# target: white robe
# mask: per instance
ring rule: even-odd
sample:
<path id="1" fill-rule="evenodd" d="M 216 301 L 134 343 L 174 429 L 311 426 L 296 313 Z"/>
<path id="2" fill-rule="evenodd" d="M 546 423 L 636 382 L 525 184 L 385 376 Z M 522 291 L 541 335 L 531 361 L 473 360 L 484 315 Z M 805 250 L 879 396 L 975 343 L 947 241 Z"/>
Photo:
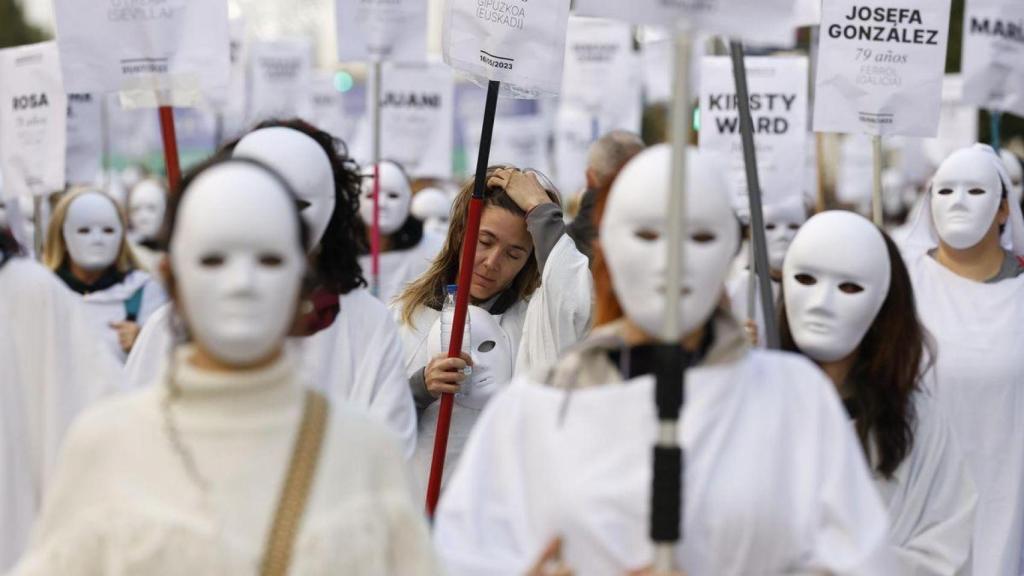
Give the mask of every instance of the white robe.
<path id="1" fill-rule="evenodd" d="M 831 384 L 811 363 L 794 355 L 755 351 L 744 354 L 735 362 L 690 370 L 681 429 L 685 460 L 683 543 L 676 547 L 678 564 L 690 576 L 771 575 L 825 571 L 838 575 L 885 575 L 887 519 L 859 446 Z M 617 576 L 652 564 L 652 548 L 648 540 L 651 449 L 658 434 L 652 377 L 644 376 L 620 385 L 604 385 L 567 392 L 520 377 L 484 410 L 459 466 L 442 497 L 435 520 L 434 543 L 452 575 L 521 575 L 536 561 L 543 546 L 557 535 L 563 537 L 562 558 L 578 575 Z"/>
<path id="2" fill-rule="evenodd" d="M 257 574 L 271 522 L 278 504 L 302 415 L 304 392 L 293 361 L 286 357 L 266 368 L 239 373 L 204 372 L 186 362 L 190 349 L 180 349 L 174 375 L 182 394 L 171 403 L 174 428 L 204 487 L 187 472 L 186 459 L 172 444 L 165 418 L 166 386 L 154 385 L 99 404 L 85 413 L 72 428 L 30 549 L 13 574 L 17 576 L 69 574 L 89 576 L 212 574 Z M 309 497 L 296 533 L 289 574 L 297 576 L 330 574 L 439 575 L 418 497 L 414 499 L 396 437 L 379 424 L 345 406 L 333 405 L 330 412 Z"/>
<path id="3" fill-rule="evenodd" d="M 79 411 L 96 399 L 119 388 L 119 364 L 95 332 L 81 299 L 45 268 L 28 259 L 14 258 L 0 269 L 0 572 L 5 571 L 16 559 L 25 545 L 66 430 Z"/>
<path id="4" fill-rule="evenodd" d="M 123 363 L 127 357 L 120 345 L 117 333 L 109 324 L 113 322 L 123 322 L 127 315 L 125 304 L 137 290 L 143 289 L 141 304 L 136 321 L 140 326 L 144 326 L 149 317 L 168 300 L 167 295 L 163 287 L 148 274 L 141 271 L 132 271 L 119 283 L 106 289 L 90 293 L 82 296 L 96 330 L 114 353 Z"/>
<path id="5" fill-rule="evenodd" d="M 1019 557 L 1024 536 L 1024 345 L 1024 276 L 991 284 L 980 283 L 960 277 L 923 252 L 907 258 L 920 318 L 937 343 L 935 396 L 947 416 L 977 488 L 979 499 L 976 518 L 973 557 L 974 574 L 981 576 L 1015 576 L 1018 572 Z"/>
<path id="6" fill-rule="evenodd" d="M 397 250 L 380 253 L 380 291 L 378 297 L 383 303 L 388 304 L 403 291 L 407 284 L 420 277 L 429 267 L 443 245 L 443 239 L 431 234 L 425 234 L 420 242 L 414 247 L 404 250 Z M 359 256 L 359 263 L 368 281 L 371 281 L 372 261 L 369 255 Z"/>
<path id="7" fill-rule="evenodd" d="M 913 448 L 889 481 L 874 470 L 876 484 L 890 516 L 890 546 L 898 562 L 900 576 L 955 576 L 970 573 L 971 545 L 977 501 L 977 493 L 943 412 L 929 390 L 915 394 L 914 404 L 917 415 Z"/>
<path id="8" fill-rule="evenodd" d="M 405 452 L 409 458 L 413 454 L 416 438 L 416 415 L 406 376 L 401 368 L 402 349 L 397 329 L 388 309 L 364 289 L 358 289 L 340 297 L 340 311 L 331 326 L 309 337 L 292 339 L 291 345 L 300 349 L 303 356 L 301 369 L 308 383 L 322 392 L 336 404 L 346 404 L 364 410 L 390 427 L 402 439 Z M 173 341 L 170 328 L 170 305 L 157 312 L 141 333 L 125 367 L 125 381 L 131 389 L 154 382 L 170 355 Z"/>
<path id="9" fill-rule="evenodd" d="M 500 316 L 499 325 L 506 334 L 515 360 L 514 374 L 553 364 L 562 352 L 582 339 L 589 328 L 592 296 L 592 279 L 586 257 L 577 250 L 573 241 L 568 235 L 563 235 L 555 245 L 547 259 L 540 286 L 529 299 L 517 302 Z M 440 320 L 440 312 L 423 306 L 414 314 L 412 325 L 401 325 L 400 330 L 405 356 L 405 373 L 410 377 L 429 363 L 427 338 L 433 325 Z M 430 468 L 440 402 L 435 402 L 425 409 L 419 420 L 415 465 L 419 481 L 425 486 Z M 448 478 L 459 460 L 464 444 L 481 411 L 457 405 L 453 410 L 444 478 Z"/>

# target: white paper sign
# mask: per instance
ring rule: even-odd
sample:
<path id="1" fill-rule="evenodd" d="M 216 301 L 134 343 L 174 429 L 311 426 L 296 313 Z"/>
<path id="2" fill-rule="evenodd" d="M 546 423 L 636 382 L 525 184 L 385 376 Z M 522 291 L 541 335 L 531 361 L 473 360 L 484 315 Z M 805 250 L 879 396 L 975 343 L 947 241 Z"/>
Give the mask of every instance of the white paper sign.
<path id="1" fill-rule="evenodd" d="M 254 42 L 250 47 L 250 60 L 251 72 L 249 122 L 253 124 L 263 120 L 279 118 L 284 119 L 297 116 L 302 110 L 308 97 L 310 83 L 312 62 L 312 45 L 307 39 L 291 39 L 265 42 Z"/>
<path id="2" fill-rule="evenodd" d="M 562 104 L 584 110 L 598 119 L 601 132 L 617 129 L 639 130 L 641 110 L 641 90 L 639 58 L 633 48 L 634 41 L 632 29 L 628 24 L 602 19 L 573 17 L 569 20 L 566 44 L 565 65 L 560 99 Z"/>
<path id="3" fill-rule="evenodd" d="M 335 5 L 338 53 L 339 61 L 367 61 L 384 60 L 409 62 L 422 61 L 426 54 L 427 0 L 336 0 Z"/>
<path id="4" fill-rule="evenodd" d="M 567 198 L 580 192 L 586 185 L 586 172 L 590 147 L 600 134 L 594 117 L 584 110 L 569 106 L 561 106 L 556 116 L 554 157 L 555 165 L 555 180 L 563 196 Z"/>
<path id="5" fill-rule="evenodd" d="M 381 153 L 383 158 L 397 161 L 414 177 L 450 178 L 452 173 L 452 155 L 454 135 L 454 74 L 450 68 L 442 64 L 405 64 L 387 63 L 383 68 L 381 103 Z"/>
<path id="6" fill-rule="evenodd" d="M 244 131 L 246 127 L 246 111 L 248 102 L 247 79 L 246 69 L 248 58 L 248 46 L 246 40 L 246 23 L 244 19 L 236 18 L 231 20 L 229 25 L 230 37 L 229 51 L 230 59 L 230 78 L 228 87 L 226 91 L 211 96 L 210 101 L 211 106 L 218 112 L 222 126 L 222 135 L 225 140 L 233 139 Z"/>
<path id="7" fill-rule="evenodd" d="M 538 170 L 550 177 L 549 156 L 548 158 L 549 125 L 541 114 L 536 115 L 498 116 L 495 121 L 489 160 L 489 165 L 508 164 L 518 168 Z M 474 174 L 480 142 L 480 127 L 478 123 L 465 123 L 466 129 L 464 140 L 468 174 Z"/>
<path id="8" fill-rule="evenodd" d="M 535 98 L 539 96 L 557 94 L 560 87 L 568 16 L 570 4 L 569 0 L 448 0 L 445 16 L 443 49 L 445 61 L 455 69 L 470 76 L 480 85 L 491 80 L 502 82 L 502 92 L 517 97 Z"/>
<path id="9" fill-rule="evenodd" d="M 792 196 L 799 196 L 804 188 L 805 153 L 807 146 L 808 80 L 808 63 L 806 57 L 749 57 L 745 59 L 759 175 L 764 203 L 773 204 Z M 701 60 L 700 121 L 699 144 L 701 148 L 719 153 L 729 160 L 734 207 L 740 212 L 748 212 L 748 190 L 739 122 L 739 100 L 736 94 L 732 63 L 730 57 L 706 57 Z"/>
<path id="10" fill-rule="evenodd" d="M 866 3 L 862 0 L 829 0 L 824 3 L 817 71 L 814 130 L 820 132 L 861 133 L 876 135 L 934 136 L 938 127 L 950 12 L 950 0 L 876 0 Z"/>
<path id="11" fill-rule="evenodd" d="M 73 94 L 68 96 L 66 150 L 66 181 L 71 184 L 90 184 L 96 181 L 102 167 L 103 144 L 102 99 L 101 95 L 85 94 Z"/>
<path id="12" fill-rule="evenodd" d="M 314 71 L 312 75 L 305 107 L 300 114 L 302 118 L 311 124 L 339 139 L 345 140 L 348 135 L 347 125 L 342 94 L 338 91 L 334 83 L 334 75 L 326 71 Z"/>
<path id="13" fill-rule="evenodd" d="M 57 35 L 65 84 L 69 93 L 90 93 L 123 92 L 127 101 L 145 105 L 157 105 L 157 91 L 170 91 L 173 105 L 194 105 L 205 94 L 212 94 L 225 90 L 229 81 L 228 15 L 227 0 L 54 0 Z"/>
<path id="14" fill-rule="evenodd" d="M 575 14 L 582 16 L 593 16 L 618 19 L 635 24 L 671 27 L 678 21 L 685 21 L 690 29 L 749 40 L 766 41 L 790 40 L 798 23 L 793 0 L 576 0 Z"/>
<path id="15" fill-rule="evenodd" d="M 63 189 L 65 185 L 65 147 L 67 112 L 67 100 L 62 82 L 57 45 L 54 41 L 0 50 L 0 172 L 4 173 L 5 185 L 2 192 L 6 198 L 33 195 L 47 195 Z"/>
<path id="16" fill-rule="evenodd" d="M 1008 112 L 1024 117 L 1024 0 L 968 0 L 965 6 L 963 36 L 962 72 L 966 79 L 964 96 L 966 101 L 988 110 Z"/>

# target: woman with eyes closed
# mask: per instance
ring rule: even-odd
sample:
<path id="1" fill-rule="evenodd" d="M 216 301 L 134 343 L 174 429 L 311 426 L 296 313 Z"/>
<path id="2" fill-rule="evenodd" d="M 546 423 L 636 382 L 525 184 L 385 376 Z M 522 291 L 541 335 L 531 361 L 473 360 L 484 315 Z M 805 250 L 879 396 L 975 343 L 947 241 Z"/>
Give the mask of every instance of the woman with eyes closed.
<path id="1" fill-rule="evenodd" d="M 973 573 L 978 575 L 1018 576 L 1024 533 L 1024 363 L 1020 362 L 1024 343 L 1024 223 L 1019 204 L 1011 200 L 1012 183 L 998 155 L 989 146 L 980 144 L 953 152 L 940 166 L 933 177 L 923 206 L 901 247 L 913 283 L 918 315 L 936 343 L 935 370 L 935 398 L 944 410 L 978 489 L 978 505 L 973 546 Z"/>
<path id="2" fill-rule="evenodd" d="M 486 369 L 468 370 L 480 350 L 456 359 L 447 359 L 447 346 L 440 345 L 438 328 L 447 286 L 457 282 L 467 212 L 474 182 L 467 182 L 454 202 L 450 227 L 442 250 L 424 275 L 409 285 L 394 303 L 400 322 L 407 374 L 420 416 L 416 457 L 420 480 L 425 481 L 429 468 L 441 393 L 456 393 L 446 471 L 453 469 L 469 431 L 488 399 L 508 382 L 482 378 L 482 374 L 500 373 L 510 375 L 554 362 L 561 351 L 580 340 L 589 326 L 592 294 L 588 261 L 565 232 L 562 212 L 554 187 L 539 173 L 508 167 L 493 167 L 489 170 L 470 292 L 471 314 L 485 312 L 498 322 L 501 341 L 487 345 L 504 353 L 488 355 Z"/>
<path id="3" fill-rule="evenodd" d="M 43 260 L 45 265 L 55 272 L 72 291 L 82 295 L 97 331 L 109 344 L 115 355 L 123 362 L 133 347 L 142 327 L 152 314 L 166 302 L 166 293 L 152 277 L 139 269 L 126 238 L 126 219 L 113 200 L 98 191 L 86 189 L 70 193 L 58 203 L 48 228 Z"/>
<path id="4" fill-rule="evenodd" d="M 910 277 L 894 243 L 867 219 L 850 212 L 830 211 L 810 218 L 795 238 L 784 262 L 783 306 L 780 312 L 783 349 L 805 354 L 827 373 L 842 398 L 869 460 L 879 492 L 888 508 L 890 523 L 889 544 L 903 575 L 954 576 L 969 568 L 977 494 L 947 422 L 931 390 L 931 359 L 934 355 L 926 332 L 917 318 Z"/>

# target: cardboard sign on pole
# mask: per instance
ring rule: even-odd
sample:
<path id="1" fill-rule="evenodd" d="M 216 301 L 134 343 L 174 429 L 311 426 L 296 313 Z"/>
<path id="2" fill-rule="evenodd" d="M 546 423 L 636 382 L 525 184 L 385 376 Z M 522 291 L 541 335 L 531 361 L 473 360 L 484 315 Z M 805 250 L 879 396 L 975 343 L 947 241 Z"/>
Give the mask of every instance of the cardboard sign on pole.
<path id="1" fill-rule="evenodd" d="M 814 130 L 820 132 L 859 133 L 878 135 L 935 136 L 938 126 L 950 13 L 950 0 L 891 0 L 884 6 L 866 6 L 859 0 L 830 0 L 824 3 L 815 93 Z"/>
<path id="2" fill-rule="evenodd" d="M 450 178 L 452 174 L 452 154 L 454 138 L 454 73 L 445 64 L 399 64 L 390 62 L 383 65 L 381 100 L 382 133 L 389 136 L 381 142 L 381 158 L 398 162 L 414 177 Z"/>
<path id="3" fill-rule="evenodd" d="M 446 9 L 444 25 L 444 59 L 450 66 L 472 78 L 481 87 L 491 80 L 501 82 L 501 92 L 515 97 L 534 98 L 545 95 L 556 95 L 560 90 L 566 33 L 570 4 L 568 0 L 542 2 L 523 0 L 504 0 L 497 2 L 473 0 L 449 0 Z"/>
<path id="4" fill-rule="evenodd" d="M 749 86 L 751 111 L 757 148 L 758 172 L 765 203 L 775 203 L 788 197 L 800 195 L 804 187 L 805 154 L 807 143 L 808 80 L 808 60 L 804 57 L 746 57 L 745 61 Z M 729 161 L 733 205 L 740 214 L 748 212 L 748 187 L 740 135 L 739 108 L 731 59 L 727 57 L 704 57 L 701 62 L 700 112 L 701 126 L 698 143 L 702 149 L 716 151 Z"/>
<path id="5" fill-rule="evenodd" d="M 100 96 L 89 94 L 73 94 L 68 96 L 66 150 L 66 181 L 72 184 L 91 184 L 96 181 L 102 167 L 103 143 L 102 100 Z"/>
<path id="6" fill-rule="evenodd" d="M 412 62 L 424 60 L 426 54 L 427 0 L 335 0 L 338 57 L 339 61 L 395 61 Z"/>
<path id="7" fill-rule="evenodd" d="M 230 69 L 228 47 L 228 9 L 226 0 L 164 0 L 157 2 L 54 0 L 58 42 L 65 85 L 69 93 L 95 93 L 122 92 L 122 103 L 131 106 L 155 107 L 159 105 L 192 106 L 207 94 L 214 94 L 227 88 Z"/>
<path id="8" fill-rule="evenodd" d="M 0 50 L 0 173 L 4 174 L 3 196 L 10 199 L 22 196 L 44 196 L 63 189 L 65 185 L 65 153 L 67 110 L 67 99 L 62 82 L 57 45 L 53 41 Z"/>
<path id="9" fill-rule="evenodd" d="M 312 46 L 308 39 L 289 39 L 264 42 L 254 42 L 250 47 L 250 62 L 251 70 L 249 124 L 272 118 L 288 118 L 296 116 L 301 112 L 308 97 L 312 64 Z"/>
<path id="10" fill-rule="evenodd" d="M 964 100 L 987 110 L 1012 113 L 1024 117 L 1024 3 L 1020 0 L 969 0 L 964 7 L 962 73 L 965 77 Z"/>
<path id="11" fill-rule="evenodd" d="M 617 19 L 635 24 L 665 27 L 671 27 L 678 21 L 685 22 L 688 29 L 749 40 L 766 41 L 779 41 L 791 39 L 795 27 L 799 24 L 794 0 L 576 0 L 575 14 L 582 16 L 592 16 Z"/>

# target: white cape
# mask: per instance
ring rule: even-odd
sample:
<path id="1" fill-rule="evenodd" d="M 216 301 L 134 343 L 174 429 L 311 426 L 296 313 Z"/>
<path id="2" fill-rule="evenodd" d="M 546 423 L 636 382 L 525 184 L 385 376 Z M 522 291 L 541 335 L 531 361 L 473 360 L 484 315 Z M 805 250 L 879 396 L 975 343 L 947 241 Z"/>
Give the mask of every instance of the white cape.
<path id="1" fill-rule="evenodd" d="M 887 516 L 867 470 L 865 458 L 830 382 L 803 357 L 752 351 L 734 363 L 690 370 L 681 433 L 685 462 L 683 543 L 676 548 L 678 565 L 690 576 L 814 573 L 881 575 L 892 573 L 884 568 Z M 538 384 L 520 376 L 485 409 L 466 448 L 463 458 L 441 499 L 435 521 L 434 542 L 452 575 L 520 575 L 535 562 L 543 546 L 555 536 L 563 538 L 562 558 L 577 575 L 616 576 L 651 565 L 652 549 L 648 539 L 651 448 L 658 434 L 652 377 L 646 376 L 625 383 L 566 391 Z"/>
<path id="2" fill-rule="evenodd" d="M 333 402 L 364 410 L 391 428 L 401 439 L 406 456 L 411 457 L 415 446 L 416 416 L 406 377 L 401 369 L 402 348 L 397 329 L 387 308 L 364 289 L 356 289 L 340 298 L 340 313 L 329 327 L 307 338 L 291 339 L 291 344 L 301 349 L 303 360 L 301 364 L 305 381 L 322 392 Z M 171 306 L 165 306 L 155 313 L 140 335 L 125 367 L 125 382 L 132 389 L 155 383 L 159 376 L 161 368 L 170 358 L 173 340 L 170 326 Z"/>
<path id="3" fill-rule="evenodd" d="M 119 388 L 119 364 L 95 333 L 80 298 L 66 288 L 58 278 L 32 260 L 15 258 L 0 269 L 0 523 L 0 572 L 5 571 L 17 558 L 26 543 L 36 511 L 53 469 L 58 448 L 73 418 L 92 401 Z"/>
<path id="4" fill-rule="evenodd" d="M 127 356 L 121 348 L 116 331 L 108 325 L 112 322 L 120 322 L 126 319 L 126 303 L 139 289 L 143 290 L 141 304 L 136 322 L 142 327 L 152 314 L 167 302 L 167 295 L 162 286 L 147 273 L 139 271 L 133 271 L 126 276 L 123 281 L 104 290 L 90 293 L 82 296 L 96 331 L 101 335 L 113 354 L 123 362 Z"/>
<path id="5" fill-rule="evenodd" d="M 507 336 L 515 362 L 514 375 L 553 364 L 563 351 L 582 340 L 589 327 L 592 297 L 592 281 L 587 258 L 577 250 L 572 239 L 566 234 L 559 239 L 548 258 L 543 272 L 541 285 L 527 301 L 519 301 L 500 316 L 499 325 Z M 427 339 L 432 326 L 440 319 L 440 312 L 425 307 L 414 314 L 412 326 L 401 325 L 400 331 L 405 352 L 405 371 L 408 377 L 424 368 L 429 361 Z M 421 483 L 425 486 L 430 467 L 440 402 L 435 402 L 424 410 L 419 422 L 415 466 Z M 467 438 L 480 414 L 477 410 L 457 405 L 453 411 L 445 468 L 445 480 L 456 466 Z"/>
<path id="6" fill-rule="evenodd" d="M 443 238 L 425 232 L 420 242 L 412 248 L 380 253 L 380 291 L 378 297 L 385 305 L 389 303 L 404 290 L 407 285 L 421 276 L 429 267 L 443 246 Z M 371 273 L 371 259 L 369 255 L 359 256 L 358 261 L 368 281 Z"/>

